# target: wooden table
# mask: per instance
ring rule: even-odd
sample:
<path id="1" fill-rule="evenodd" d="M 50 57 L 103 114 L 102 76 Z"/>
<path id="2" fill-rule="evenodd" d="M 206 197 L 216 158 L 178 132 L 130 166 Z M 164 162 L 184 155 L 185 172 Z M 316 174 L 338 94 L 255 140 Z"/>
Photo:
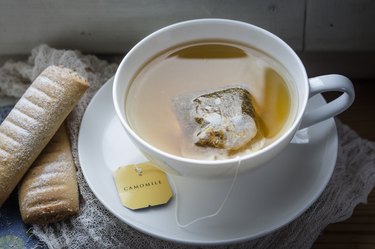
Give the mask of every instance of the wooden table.
<path id="1" fill-rule="evenodd" d="M 341 222 L 329 225 L 313 245 L 312 249 L 375 249 L 375 190 L 373 190 L 369 196 L 367 204 L 359 204 L 355 209 L 352 216 L 348 220 Z M 353 80 L 356 93 L 356 99 L 351 108 L 339 116 L 343 123 L 347 124 L 353 129 L 362 137 L 375 142 L 375 79 L 373 80 Z M 331 99 L 334 96 L 330 94 L 325 96 L 327 100 Z"/>

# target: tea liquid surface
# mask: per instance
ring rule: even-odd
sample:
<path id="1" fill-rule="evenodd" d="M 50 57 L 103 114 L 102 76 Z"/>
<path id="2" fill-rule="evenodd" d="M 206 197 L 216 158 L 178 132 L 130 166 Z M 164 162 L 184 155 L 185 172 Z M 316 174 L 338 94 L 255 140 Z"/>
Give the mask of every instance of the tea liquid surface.
<path id="1" fill-rule="evenodd" d="M 180 156 L 181 140 L 181 134 L 179 125 L 173 109 L 171 99 L 176 96 L 185 94 L 241 84 L 247 86 L 254 99 L 253 103 L 258 114 L 261 118 L 260 122 L 263 133 L 269 143 L 279 136 L 286 124 L 291 122 L 291 107 L 298 103 L 291 103 L 291 88 L 287 81 L 292 80 L 285 68 L 277 61 L 270 56 L 249 47 L 228 42 L 212 42 L 209 41 L 191 44 L 186 44 L 161 53 L 147 62 L 138 72 L 133 79 L 127 93 L 127 101 L 125 105 L 128 120 L 133 130 L 146 141 L 155 147 L 168 153 Z"/>

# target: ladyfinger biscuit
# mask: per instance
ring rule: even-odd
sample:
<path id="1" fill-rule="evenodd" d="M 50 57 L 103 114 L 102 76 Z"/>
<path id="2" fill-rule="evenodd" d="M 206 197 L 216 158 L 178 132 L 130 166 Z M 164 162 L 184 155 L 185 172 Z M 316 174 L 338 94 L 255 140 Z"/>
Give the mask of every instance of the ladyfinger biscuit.
<path id="1" fill-rule="evenodd" d="M 42 225 L 63 220 L 77 213 L 79 209 L 78 187 L 76 177 L 76 171 L 71 152 L 69 140 L 66 130 L 65 123 L 63 124 L 32 165 L 23 178 L 19 186 L 19 204 L 22 220 L 28 224 L 37 224 Z"/>
<path id="2" fill-rule="evenodd" d="M 50 66 L 43 71 L 34 81 L 17 103 L 7 117 L 0 126 L 0 207 L 8 197 L 33 162 L 47 144 L 88 87 L 88 82 L 73 71 L 69 69 L 56 66 Z"/>

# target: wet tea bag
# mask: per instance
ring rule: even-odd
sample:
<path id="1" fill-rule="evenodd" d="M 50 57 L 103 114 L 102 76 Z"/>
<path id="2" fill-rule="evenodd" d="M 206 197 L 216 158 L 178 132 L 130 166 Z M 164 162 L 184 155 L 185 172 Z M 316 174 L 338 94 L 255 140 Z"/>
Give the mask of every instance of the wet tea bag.
<path id="1" fill-rule="evenodd" d="M 183 144 L 181 150 L 182 155 L 190 158 L 201 159 L 221 159 L 231 157 L 245 151 L 255 151 L 263 146 L 264 140 L 257 120 L 257 116 L 252 101 L 252 96 L 246 88 L 239 85 L 218 89 L 207 92 L 203 92 L 174 97 L 173 102 L 174 109 L 181 128 Z"/>

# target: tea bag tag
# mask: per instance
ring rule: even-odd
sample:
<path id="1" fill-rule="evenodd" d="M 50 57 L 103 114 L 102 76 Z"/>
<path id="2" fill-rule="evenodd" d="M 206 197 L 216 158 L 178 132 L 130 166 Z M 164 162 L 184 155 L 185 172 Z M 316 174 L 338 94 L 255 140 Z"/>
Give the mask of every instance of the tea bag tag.
<path id="1" fill-rule="evenodd" d="M 151 163 L 148 162 L 135 165 L 134 164 L 120 167 L 115 171 L 114 176 L 116 187 L 122 204 L 126 207 L 133 210 L 160 205 L 167 203 L 173 195 L 166 174 Z"/>

